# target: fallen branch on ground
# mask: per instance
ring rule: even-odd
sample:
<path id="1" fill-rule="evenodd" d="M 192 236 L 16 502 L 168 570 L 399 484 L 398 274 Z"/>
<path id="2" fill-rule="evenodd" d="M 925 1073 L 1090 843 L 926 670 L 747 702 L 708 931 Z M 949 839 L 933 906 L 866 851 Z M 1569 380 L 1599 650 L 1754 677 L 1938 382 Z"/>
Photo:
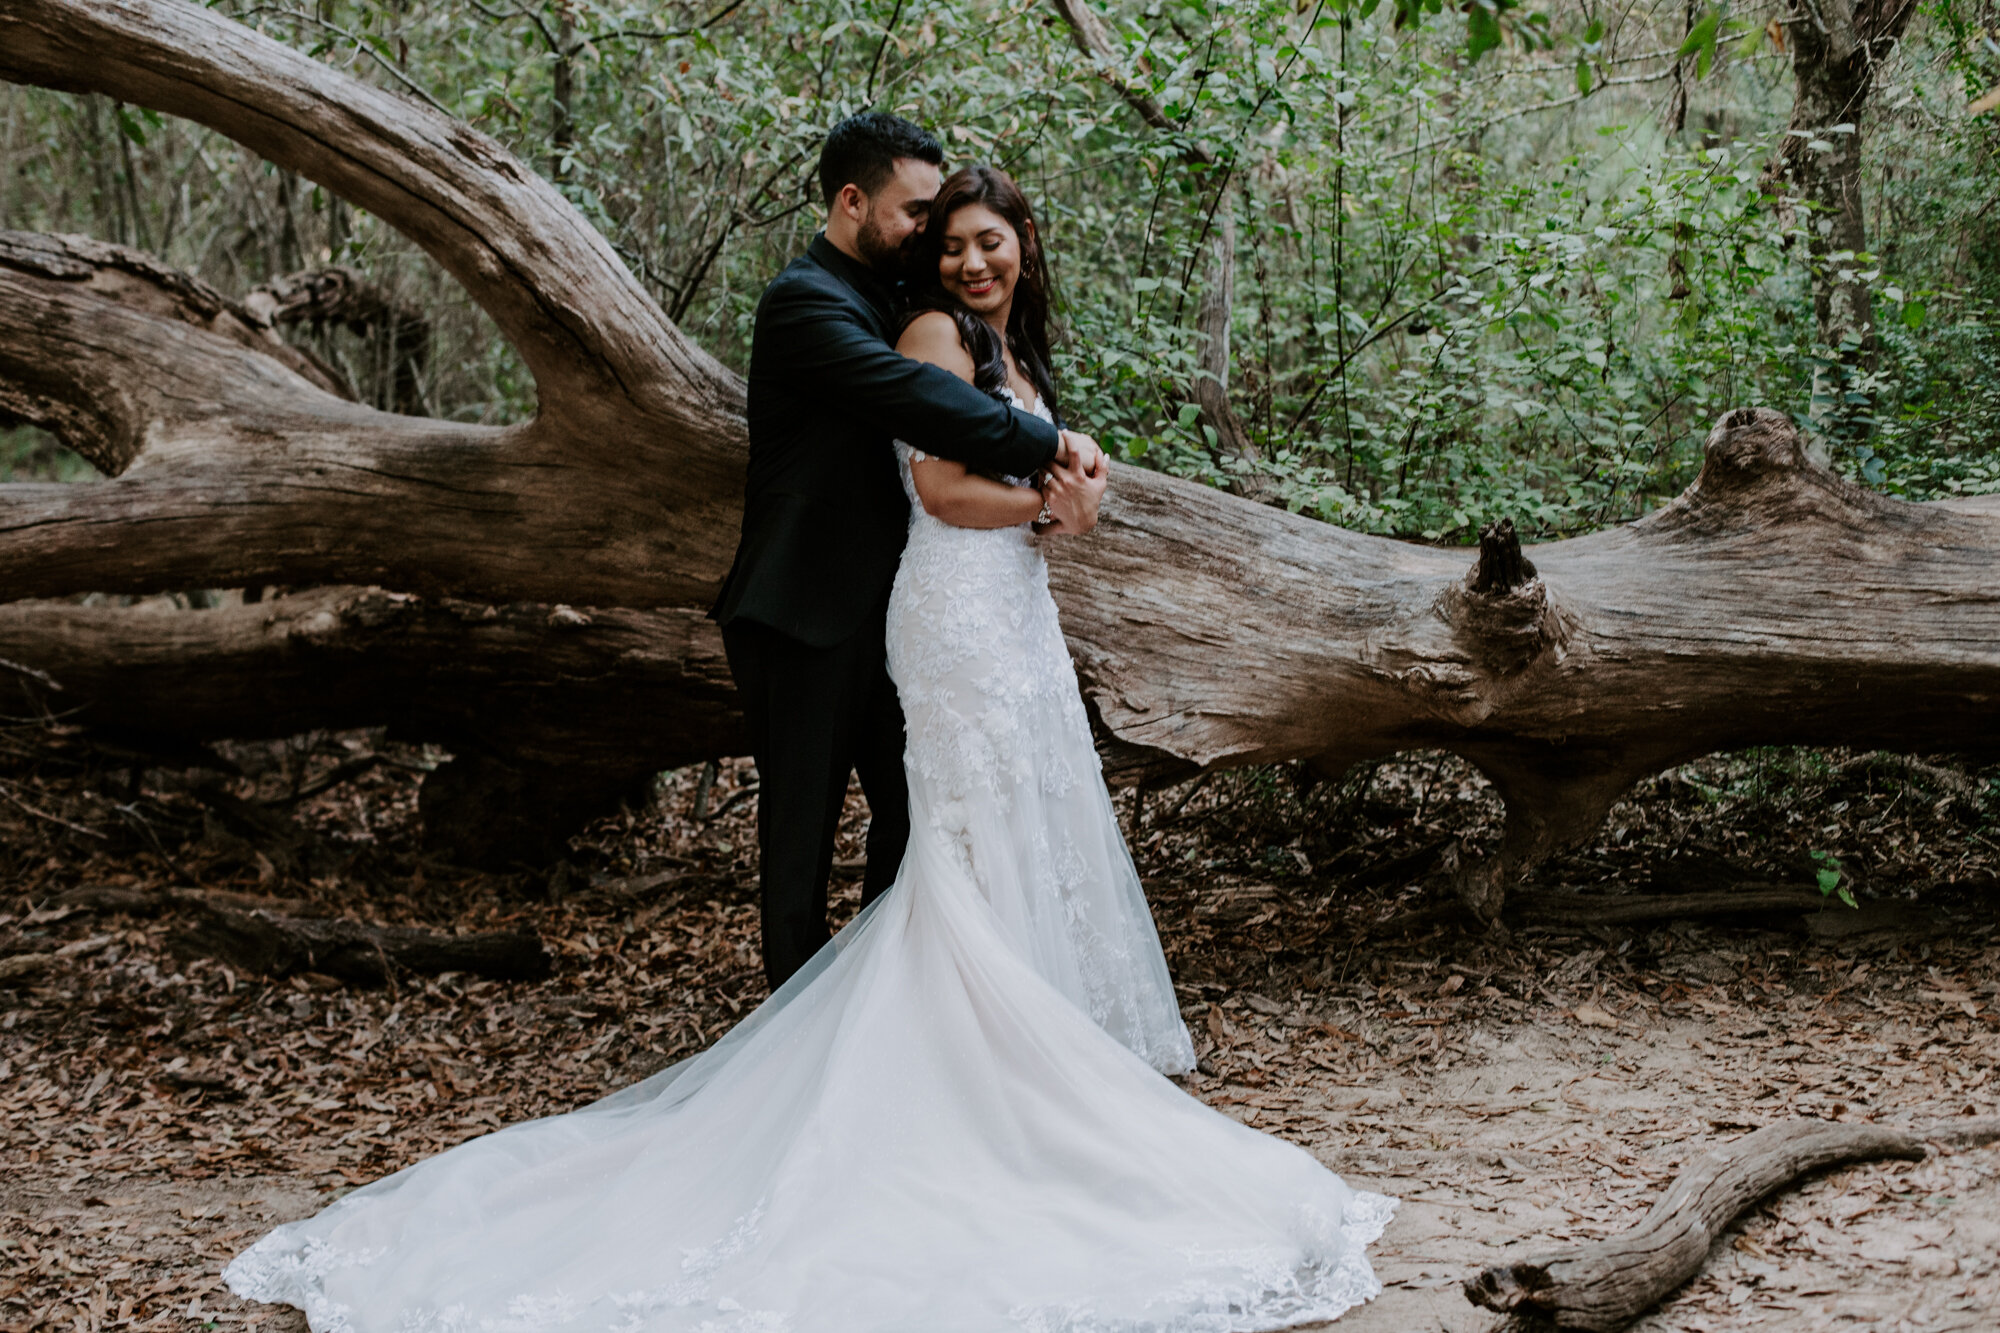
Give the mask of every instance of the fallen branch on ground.
<path id="1" fill-rule="evenodd" d="M 135 915 L 155 915 L 171 907 L 219 908 L 292 914 L 308 906 L 303 900 L 271 898 L 218 890 L 205 890 L 166 886 L 156 889 L 145 889 L 106 885 L 88 885 L 58 893 L 48 904 L 49 909 L 99 912 L 119 912 Z"/>
<path id="2" fill-rule="evenodd" d="M 194 927 L 175 935 L 170 942 L 181 953 L 213 956 L 246 971 L 276 977 L 309 970 L 360 985 L 384 985 L 392 968 L 419 973 L 465 972 L 497 980 L 538 980 L 548 975 L 551 963 L 538 935 L 528 931 L 450 935 L 407 927 L 378 926 L 344 920 L 296 917 L 264 910 L 245 911 L 209 904 Z"/>
<path id="3" fill-rule="evenodd" d="M 1885 1158 L 1920 1160 L 1927 1154 L 1921 1137 L 1882 1126 L 1802 1120 L 1758 1130 L 1704 1155 L 1684 1170 L 1636 1229 L 1607 1240 L 1490 1267 L 1464 1280 L 1466 1299 L 1493 1311 L 1539 1315 L 1554 1320 L 1558 1327 L 1604 1333 L 1624 1327 L 1681 1285 L 1701 1267 L 1718 1233 L 1745 1209 L 1810 1172 L 1839 1164 Z M 1948 1126 L 1942 1135 L 1969 1127 Z"/>
<path id="4" fill-rule="evenodd" d="M 0 986 L 24 985 L 32 981 L 48 969 L 54 956 L 49 953 L 24 953 L 0 958 Z"/>

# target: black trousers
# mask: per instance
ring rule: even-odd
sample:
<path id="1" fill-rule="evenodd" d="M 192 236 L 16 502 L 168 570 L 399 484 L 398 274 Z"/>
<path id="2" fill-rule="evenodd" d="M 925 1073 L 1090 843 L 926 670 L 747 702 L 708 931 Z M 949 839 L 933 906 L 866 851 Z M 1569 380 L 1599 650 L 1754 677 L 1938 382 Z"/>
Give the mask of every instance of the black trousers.
<path id="1" fill-rule="evenodd" d="M 905 720 L 885 663 L 885 617 L 879 612 L 846 641 L 828 648 L 813 647 L 760 624 L 737 620 L 723 629 L 725 650 L 741 698 L 760 781 L 758 816 L 764 964 L 774 990 L 828 941 L 827 896 L 835 838 L 850 774 L 858 772 L 871 813 L 863 894 L 864 906 L 891 885 L 899 868 L 910 832 L 908 790 L 903 764 Z"/>

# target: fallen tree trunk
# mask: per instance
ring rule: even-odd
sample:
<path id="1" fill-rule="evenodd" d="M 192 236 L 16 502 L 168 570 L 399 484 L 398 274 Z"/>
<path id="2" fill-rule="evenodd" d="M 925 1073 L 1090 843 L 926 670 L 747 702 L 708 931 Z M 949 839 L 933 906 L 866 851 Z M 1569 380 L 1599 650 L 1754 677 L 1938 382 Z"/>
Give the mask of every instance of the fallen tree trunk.
<path id="1" fill-rule="evenodd" d="M 1541 1315 L 1563 1328 L 1608 1333 L 1629 1324 L 1692 1276 L 1700 1268 L 1719 1232 L 1743 1210 L 1808 1173 L 1842 1163 L 1888 1158 L 1920 1161 L 1927 1153 L 1919 1138 L 1878 1125 L 1797 1121 L 1756 1131 L 1702 1157 L 1685 1169 L 1636 1229 L 1609 1240 L 1490 1267 L 1466 1279 L 1463 1291 L 1470 1302 L 1499 1312 Z"/>
<path id="2" fill-rule="evenodd" d="M 341 584 L 259 606 L 180 612 L 21 601 L 0 613 L 0 657 L 55 679 L 74 714 L 193 739 L 386 722 L 461 755 L 426 782 L 426 818 L 482 860 L 545 853 L 640 774 L 736 747 L 733 707 L 715 638 L 701 618 L 735 542 L 744 450 L 741 383 L 684 340 L 568 203 L 487 138 L 422 105 L 383 93 L 200 7 L 156 0 L 21 0 L 0 13 L 0 77 L 108 95 L 202 121 L 399 226 L 462 281 L 536 373 L 541 411 L 531 423 L 490 429 L 378 412 L 331 395 L 245 315 L 222 318 L 155 294 L 200 284 L 135 269 L 79 242 L 21 237 L 0 250 L 0 413 L 46 425 L 112 477 L 92 485 L 0 487 L 0 567 L 12 598 L 274 584 Z M 1625 528 L 1522 551 L 1507 529 L 1489 531 L 1477 556 L 1362 536 L 1158 474 L 1120 467 L 1097 534 L 1051 544 L 1052 584 L 1115 780 L 1158 780 L 1212 766 L 1305 759 L 1328 772 L 1399 750 L 1440 747 L 1468 757 L 1493 780 L 1509 811 L 1501 847 L 1460 864 L 1459 892 L 1479 915 L 1496 920 L 1507 884 L 1564 844 L 1588 835 L 1635 779 L 1711 751 L 1772 742 L 1988 753 L 2000 748 L 2000 603 L 1990 588 L 2000 545 L 2000 500 L 1911 505 L 1862 490 L 1816 464 L 1778 413 L 1744 408 L 1717 423 L 1699 481 L 1668 508 Z"/>
<path id="3" fill-rule="evenodd" d="M 275 978 L 310 971 L 368 987 L 387 983 L 393 969 L 423 974 L 465 972 L 496 980 L 540 980 L 550 973 L 550 960 L 539 938 L 531 930 L 453 935 L 405 927 L 378 926 L 345 920 L 297 917 L 269 911 L 242 911 L 210 904 L 193 926 L 170 937 L 170 946 L 184 955 L 213 956 L 248 972 Z"/>
<path id="4" fill-rule="evenodd" d="M 0 605 L 0 657 L 20 653 L 52 665 L 64 690 L 55 696 L 69 719 L 139 739 L 279 737 L 308 730 L 387 725 L 392 736 L 443 743 L 455 758 L 426 777 L 420 796 L 429 841 L 439 853 L 473 864 L 543 863 L 561 854 L 563 837 L 664 768 L 742 749 L 740 721 L 718 631 L 699 611 L 673 609 L 646 611 L 427 600 L 365 588 L 323 588 L 257 603 L 190 611 L 28 602 Z"/>

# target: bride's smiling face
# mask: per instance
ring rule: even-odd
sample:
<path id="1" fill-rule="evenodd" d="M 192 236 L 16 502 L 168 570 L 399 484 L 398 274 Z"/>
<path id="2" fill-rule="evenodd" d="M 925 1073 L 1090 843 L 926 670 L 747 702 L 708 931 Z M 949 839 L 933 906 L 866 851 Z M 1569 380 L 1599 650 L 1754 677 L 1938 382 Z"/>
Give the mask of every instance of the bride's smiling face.
<path id="1" fill-rule="evenodd" d="M 1021 240 L 1010 222 L 984 204 L 969 204 L 951 212 L 941 241 L 940 282 L 949 294 L 974 313 L 988 319 L 1003 318 L 1010 307 L 1021 264 Z"/>

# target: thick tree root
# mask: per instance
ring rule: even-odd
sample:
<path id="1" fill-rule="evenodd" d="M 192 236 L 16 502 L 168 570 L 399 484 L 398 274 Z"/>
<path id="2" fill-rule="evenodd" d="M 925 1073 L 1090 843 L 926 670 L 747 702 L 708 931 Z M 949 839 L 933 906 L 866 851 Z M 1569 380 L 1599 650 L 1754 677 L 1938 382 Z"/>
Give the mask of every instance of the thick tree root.
<path id="1" fill-rule="evenodd" d="M 139 916 L 154 916 L 174 908 L 218 908 L 285 913 L 294 912 L 306 906 L 302 900 L 272 898 L 226 891 L 183 888 L 170 886 L 154 890 L 117 886 L 96 886 L 86 885 L 57 894 L 48 904 L 49 908 L 88 912 L 120 913 Z"/>
<path id="2" fill-rule="evenodd" d="M 1512 895 L 1507 904 L 1508 914 L 1517 918 L 1517 924 L 1539 926 L 1627 926 L 1688 919 L 1775 916 L 1800 916 L 1827 910 L 1850 910 L 1813 889 L 1764 884 L 1747 884 L 1735 888 L 1710 892 L 1586 896 L 1552 892 L 1525 892 Z"/>
<path id="3" fill-rule="evenodd" d="M 1708 1153 L 1684 1170 L 1636 1229 L 1608 1240 L 1490 1267 L 1465 1280 L 1464 1292 L 1470 1302 L 1496 1311 L 1540 1315 L 1565 1328 L 1605 1333 L 1624 1327 L 1686 1281 L 1703 1263 L 1718 1233 L 1748 1206 L 1813 1171 L 1844 1163 L 1885 1158 L 1920 1160 L 1927 1152 L 1918 1136 L 1880 1126 L 1801 1120 L 1756 1131 Z M 1952 1126 L 1944 1134 L 1968 1127 Z"/>
<path id="4" fill-rule="evenodd" d="M 244 911 L 210 905 L 193 927 L 174 936 L 171 943 L 182 954 L 213 956 L 246 971 L 273 977 L 312 971 L 360 985 L 384 985 L 393 968 L 418 973 L 466 972 L 496 980 L 538 980 L 548 975 L 551 963 L 538 936 L 531 932 L 493 932 L 455 936 L 406 927 L 377 926 L 344 920 L 294 917 L 267 911 Z"/>

